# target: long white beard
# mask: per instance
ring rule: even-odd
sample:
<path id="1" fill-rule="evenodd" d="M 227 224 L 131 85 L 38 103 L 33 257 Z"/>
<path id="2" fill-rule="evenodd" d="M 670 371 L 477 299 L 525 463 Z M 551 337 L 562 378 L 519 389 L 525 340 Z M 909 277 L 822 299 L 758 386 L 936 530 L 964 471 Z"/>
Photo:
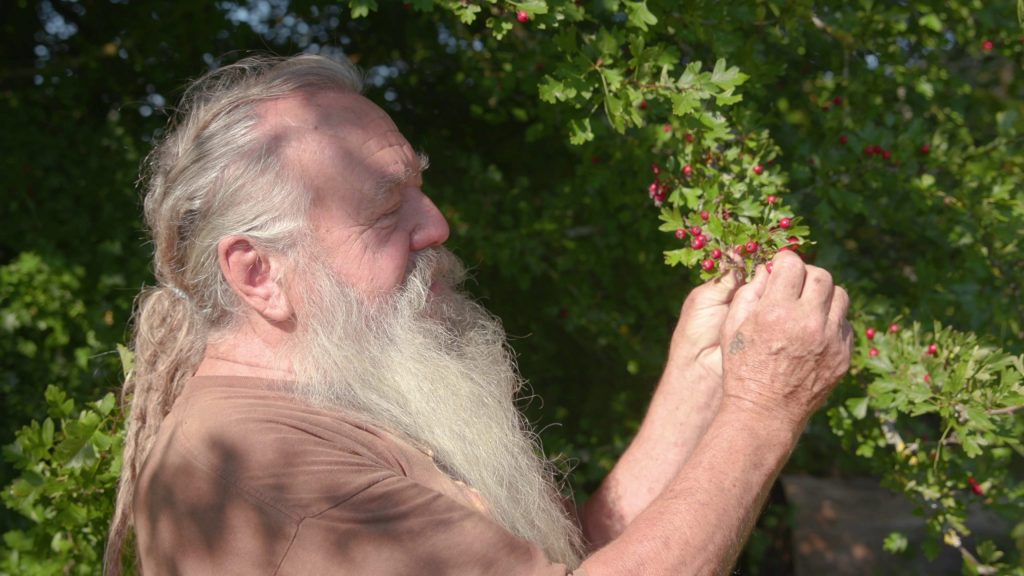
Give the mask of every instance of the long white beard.
<path id="1" fill-rule="evenodd" d="M 460 262 L 446 249 L 431 249 L 420 253 L 404 287 L 395 294 L 367 304 L 333 276 L 324 263 L 307 258 L 313 265 L 299 271 L 309 309 L 300 314 L 292 345 L 286 350 L 303 394 L 312 403 L 355 412 L 432 450 L 441 469 L 481 493 L 494 519 L 515 534 L 541 546 L 551 560 L 576 567 L 580 561 L 581 539 L 577 525 L 568 517 L 554 482 L 553 467 L 541 456 L 538 442 L 515 403 L 523 385 L 499 321 L 456 289 L 466 275 Z M 434 284 L 444 286 L 432 294 L 430 288 Z"/>

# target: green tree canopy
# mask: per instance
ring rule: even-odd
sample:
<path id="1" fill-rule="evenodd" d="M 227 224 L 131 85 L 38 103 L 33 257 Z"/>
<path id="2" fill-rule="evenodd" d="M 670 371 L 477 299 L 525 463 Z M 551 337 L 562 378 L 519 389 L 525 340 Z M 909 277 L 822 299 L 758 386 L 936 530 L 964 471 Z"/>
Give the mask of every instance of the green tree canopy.
<path id="1" fill-rule="evenodd" d="M 4 64 L 0 74 L 4 227 L 0 228 L 0 310 L 4 443 L 33 418 L 41 422 L 18 438 L 36 448 L 10 459 L 0 475 L 5 484 L 28 469 L 60 479 L 68 460 L 55 457 L 54 423 L 73 417 L 46 404 L 45 386 L 53 384 L 78 401 L 97 399 L 120 385 L 117 344 L 124 341 L 133 295 L 150 279 L 136 187 L 139 166 L 188 79 L 250 51 L 343 53 L 366 70 L 367 92 L 432 159 L 426 187 L 453 225 L 450 245 L 475 271 L 471 290 L 504 319 L 525 375 L 540 398 L 528 408 L 545 433 L 547 450 L 573 459 L 575 488 L 582 497 L 593 489 L 631 437 L 661 368 L 674 319 L 689 287 L 719 270 L 699 270 L 714 248 L 758 241 L 756 260 L 792 244 L 807 260 L 829 269 L 854 297 L 854 322 L 861 334 L 854 370 L 826 413 L 814 421 L 791 466 L 811 473 L 874 473 L 927 509 L 934 550 L 945 534 L 966 535 L 964 499 L 972 495 L 1021 522 L 1022 431 L 1024 326 L 1020 308 L 1024 261 L 1018 253 L 1024 235 L 1022 34 L 1013 2 L 951 1 L 616 0 L 345 2 L 266 0 L 161 3 L 103 0 L 15 0 L 0 7 Z M 26 569 L 38 549 L 56 551 L 47 517 L 7 513 L 4 570 Z M 975 573 L 1012 566 L 1024 548 L 1019 523 L 1015 548 L 959 547 Z M 73 475 L 81 502 L 116 463 L 105 429 L 96 424 L 94 476 Z M 31 483 L 10 504 L 22 512 L 50 497 L 52 519 L 67 496 L 31 492 Z M 710 237 L 698 250 L 675 232 L 697 225 Z M 90 558 L 62 545 L 59 554 L 94 574 Z M 109 414 L 103 405 L 82 412 L 98 422 Z M 104 536 L 77 539 L 84 551 Z"/>

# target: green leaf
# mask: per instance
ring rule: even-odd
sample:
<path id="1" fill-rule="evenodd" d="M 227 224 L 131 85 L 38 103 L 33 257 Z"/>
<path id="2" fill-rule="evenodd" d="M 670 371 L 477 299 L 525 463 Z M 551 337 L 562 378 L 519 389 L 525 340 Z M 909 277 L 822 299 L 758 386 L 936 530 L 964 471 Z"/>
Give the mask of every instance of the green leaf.
<path id="1" fill-rule="evenodd" d="M 107 416 L 113 409 L 116 403 L 116 399 L 113 393 L 107 393 L 103 398 L 92 403 L 98 413 L 102 416 Z"/>
<path id="2" fill-rule="evenodd" d="M 701 260 L 702 252 L 688 248 L 682 248 L 664 252 L 665 258 L 665 263 L 670 266 L 675 266 L 681 264 L 690 268 L 695 265 Z"/>
<path id="3" fill-rule="evenodd" d="M 123 378 L 127 380 L 134 367 L 134 352 L 127 347 L 120 343 L 118 343 L 116 347 L 122 368 Z"/>
<path id="4" fill-rule="evenodd" d="M 50 418 L 46 418 L 42 425 L 41 436 L 43 444 L 43 447 L 48 448 L 53 445 L 54 437 L 54 421 Z"/>
<path id="5" fill-rule="evenodd" d="M 716 63 L 711 78 L 711 82 L 723 90 L 733 88 L 741 84 L 750 77 L 741 73 L 738 67 L 734 66 L 726 69 L 726 63 L 724 59 L 719 59 Z"/>
<path id="6" fill-rule="evenodd" d="M 672 103 L 672 115 L 680 117 L 685 116 L 700 106 L 700 101 L 696 96 L 689 92 L 679 92 L 670 94 L 670 99 Z"/>
<path id="7" fill-rule="evenodd" d="M 550 103 L 562 102 L 575 97 L 577 92 L 574 88 L 565 86 L 562 82 L 550 76 L 546 76 L 538 87 L 539 95 L 540 99 L 545 102 Z"/>
<path id="8" fill-rule="evenodd" d="M 965 455 L 972 459 L 982 454 L 982 450 L 975 436 L 965 434 L 961 439 L 961 446 Z"/>
<path id="9" fill-rule="evenodd" d="M 908 543 L 908 539 L 902 533 L 894 531 L 887 535 L 883 543 L 883 549 L 894 554 L 900 553 L 906 550 Z"/>
<path id="10" fill-rule="evenodd" d="M 660 231 L 667 232 L 673 232 L 678 229 L 685 227 L 680 211 L 675 208 L 662 208 L 658 218 L 664 223 L 659 228 Z"/>
<path id="11" fill-rule="evenodd" d="M 943 23 L 935 13 L 928 13 L 919 18 L 918 24 L 937 33 L 941 33 L 944 28 Z"/>
<path id="12" fill-rule="evenodd" d="M 64 426 L 65 438 L 55 449 L 54 457 L 60 464 L 69 465 L 74 459 L 78 464 L 89 454 L 79 455 L 87 446 L 91 450 L 90 440 L 101 423 L 101 417 L 93 411 L 83 411 L 77 421 L 68 421 Z"/>
<path id="13" fill-rule="evenodd" d="M 858 420 L 863 419 L 866 415 L 869 403 L 868 397 L 861 397 L 857 398 L 851 398 L 846 400 L 845 405 L 852 415 Z"/>
<path id="14" fill-rule="evenodd" d="M 569 124 L 570 132 L 570 143 L 574 145 L 580 145 L 593 140 L 594 136 L 591 127 L 589 117 L 582 119 L 572 119 Z"/>
<path id="15" fill-rule="evenodd" d="M 623 2 L 628 16 L 627 24 L 645 31 L 649 28 L 647 27 L 657 24 L 658 20 L 653 13 L 650 12 L 646 4 L 646 0 L 635 2 L 627 0 Z"/>
<path id="16" fill-rule="evenodd" d="M 350 0 L 349 4 L 350 4 L 351 17 L 354 19 L 362 18 L 368 16 L 371 11 L 376 11 L 378 7 L 376 0 Z"/>

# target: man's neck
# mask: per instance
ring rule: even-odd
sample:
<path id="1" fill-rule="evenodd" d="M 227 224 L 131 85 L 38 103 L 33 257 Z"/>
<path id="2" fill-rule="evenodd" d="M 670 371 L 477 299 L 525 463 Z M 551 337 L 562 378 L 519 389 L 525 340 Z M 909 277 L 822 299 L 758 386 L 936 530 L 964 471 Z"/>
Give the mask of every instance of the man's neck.
<path id="1" fill-rule="evenodd" d="M 226 337 L 213 339 L 207 346 L 203 359 L 197 368 L 195 376 L 232 376 L 255 377 L 274 379 L 294 379 L 290 365 L 282 365 L 280 350 L 284 343 L 284 334 L 279 331 L 262 323 L 247 322 Z"/>

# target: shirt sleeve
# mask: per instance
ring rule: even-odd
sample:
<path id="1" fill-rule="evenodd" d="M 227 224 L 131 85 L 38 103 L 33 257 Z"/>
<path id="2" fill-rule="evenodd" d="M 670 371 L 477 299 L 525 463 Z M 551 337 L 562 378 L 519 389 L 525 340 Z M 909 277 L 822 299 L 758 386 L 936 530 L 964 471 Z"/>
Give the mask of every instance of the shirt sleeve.
<path id="1" fill-rule="evenodd" d="M 370 574 L 384 576 L 415 575 L 455 575 L 566 576 L 571 573 L 566 566 L 551 563 L 539 547 L 512 534 L 485 515 L 409 478 L 396 474 L 384 478 L 325 511 L 301 520 L 277 573 L 281 576 L 329 574 Z M 585 576 L 578 569 L 574 576 Z"/>

